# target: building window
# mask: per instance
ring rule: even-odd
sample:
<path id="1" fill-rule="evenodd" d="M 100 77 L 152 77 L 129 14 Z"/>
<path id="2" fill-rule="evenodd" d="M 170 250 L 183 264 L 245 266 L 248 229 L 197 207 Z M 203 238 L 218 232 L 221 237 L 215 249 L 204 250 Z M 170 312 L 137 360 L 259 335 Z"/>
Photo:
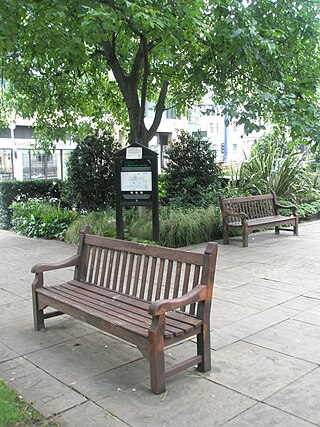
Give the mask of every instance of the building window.
<path id="1" fill-rule="evenodd" d="M 237 154 L 238 147 L 237 144 L 233 144 L 233 154 Z"/>
<path id="2" fill-rule="evenodd" d="M 233 128 L 233 132 L 237 132 L 238 130 L 238 129 L 237 125 L 235 121 L 234 120 L 232 124 Z"/>
<path id="3" fill-rule="evenodd" d="M 177 117 L 176 112 L 176 108 L 174 107 L 172 108 L 167 109 L 169 110 L 165 110 L 163 114 L 163 118 L 170 119 L 176 119 Z"/>
<path id="4" fill-rule="evenodd" d="M 24 180 L 33 179 L 40 179 L 57 177 L 57 154 L 47 155 L 43 152 L 35 154 L 30 150 L 22 150 L 22 156 L 23 178 Z"/>
<path id="5" fill-rule="evenodd" d="M 13 178 L 13 163 L 12 150 L 10 149 L 0 149 L 0 180 L 12 180 Z"/>
<path id="6" fill-rule="evenodd" d="M 71 154 L 73 150 L 61 150 L 61 156 L 62 166 L 61 171 L 62 171 L 61 175 L 61 179 L 63 179 L 67 177 L 67 171 L 69 159 Z"/>
<path id="7" fill-rule="evenodd" d="M 209 133 L 214 133 L 218 134 L 220 129 L 219 124 L 218 122 L 214 123 L 209 123 Z"/>

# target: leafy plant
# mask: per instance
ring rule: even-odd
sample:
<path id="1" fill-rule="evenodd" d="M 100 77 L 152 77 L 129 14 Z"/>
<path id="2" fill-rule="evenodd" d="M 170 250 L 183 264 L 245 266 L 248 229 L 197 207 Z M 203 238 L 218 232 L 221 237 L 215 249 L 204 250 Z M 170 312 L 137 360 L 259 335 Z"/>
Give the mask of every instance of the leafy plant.
<path id="1" fill-rule="evenodd" d="M 278 149 L 272 144 L 267 143 L 264 150 L 259 150 L 244 161 L 240 167 L 238 175 L 238 186 L 241 191 L 249 192 L 251 194 L 265 194 L 275 190 L 278 197 L 286 198 L 290 200 L 296 200 L 299 194 L 309 193 L 312 187 L 311 182 L 304 166 L 304 160 L 302 155 L 294 150 L 283 156 L 282 151 Z"/>
<path id="2" fill-rule="evenodd" d="M 77 218 L 77 214 L 74 211 L 62 208 L 58 205 L 54 205 L 47 202 L 27 201 L 29 202 L 16 203 L 12 205 L 13 217 L 12 219 L 13 229 L 18 232 L 29 237 L 41 237 L 49 239 L 56 239 L 63 240 L 65 234 L 70 224 Z"/>
<path id="3" fill-rule="evenodd" d="M 297 212 L 300 218 L 303 219 L 310 219 L 319 218 L 320 216 L 320 199 L 319 199 L 309 203 L 304 203 L 298 206 Z"/>
<path id="4" fill-rule="evenodd" d="M 168 164 L 166 170 L 165 180 L 163 186 L 166 193 L 166 202 L 178 206 L 186 206 L 190 205 L 203 206 L 208 206 L 216 201 L 217 195 L 220 189 L 220 177 L 221 173 L 219 165 L 216 162 L 216 152 L 212 147 L 210 141 L 202 139 L 198 136 L 193 136 L 183 130 L 179 132 L 177 140 L 171 143 L 166 151 L 168 158 Z"/>
<path id="5" fill-rule="evenodd" d="M 11 220 L 12 214 L 11 205 L 16 202 L 24 202 L 31 199 L 34 200 L 59 201 L 63 190 L 63 181 L 56 179 L 44 179 L 42 180 L 10 181 L 0 183 L 0 228 L 9 229 L 11 225 Z"/>

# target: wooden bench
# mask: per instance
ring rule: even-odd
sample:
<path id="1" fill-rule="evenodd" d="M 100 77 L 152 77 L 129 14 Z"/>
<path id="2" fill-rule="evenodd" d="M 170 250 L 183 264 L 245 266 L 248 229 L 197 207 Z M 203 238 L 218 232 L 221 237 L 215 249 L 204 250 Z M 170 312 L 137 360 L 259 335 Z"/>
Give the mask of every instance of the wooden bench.
<path id="1" fill-rule="evenodd" d="M 290 206 L 284 206 L 277 203 L 275 193 L 270 194 L 246 197 L 228 198 L 224 198 L 220 195 L 220 205 L 223 224 L 223 240 L 224 244 L 229 244 L 229 232 L 231 228 L 242 229 L 242 239 L 243 247 L 248 247 L 248 236 L 252 231 L 268 227 L 274 227 L 277 235 L 280 230 L 293 231 L 294 235 L 298 235 L 298 217 L 296 213 L 296 207 L 292 205 Z M 279 209 L 287 209 L 291 210 L 291 216 L 279 215 Z M 280 228 L 281 225 L 292 225 L 294 228 Z"/>
<path id="2" fill-rule="evenodd" d="M 165 391 L 165 379 L 171 375 L 192 366 L 197 365 L 198 371 L 205 372 L 211 369 L 210 344 L 210 311 L 213 289 L 217 250 L 217 243 L 208 243 L 204 254 L 129 242 L 91 235 L 87 226 L 81 230 L 79 247 L 76 255 L 62 262 L 52 264 L 46 263 L 37 264 L 31 268 L 36 277 L 32 285 L 33 296 L 34 326 L 36 330 L 44 329 L 44 319 L 63 314 L 70 315 L 115 336 L 134 344 L 149 361 L 152 391 L 157 394 Z M 197 339 L 197 351 L 194 356 L 165 371 L 164 348 L 196 335 Z M 75 267 L 73 280 L 52 286 L 46 286 L 44 282 L 44 272 L 71 266 Z M 52 307 L 58 311 L 44 312 L 45 307 Z"/>

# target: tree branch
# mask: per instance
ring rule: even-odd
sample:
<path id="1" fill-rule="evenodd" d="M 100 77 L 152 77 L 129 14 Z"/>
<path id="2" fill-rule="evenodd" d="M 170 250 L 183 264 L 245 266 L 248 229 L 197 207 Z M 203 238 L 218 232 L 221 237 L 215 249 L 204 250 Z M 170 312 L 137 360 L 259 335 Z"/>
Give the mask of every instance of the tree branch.
<path id="1" fill-rule="evenodd" d="M 144 126 L 144 119 L 146 103 L 147 92 L 147 88 L 149 72 L 148 52 L 148 48 L 147 43 L 145 36 L 140 40 L 142 41 L 143 55 L 143 74 L 141 92 L 140 113 L 139 112 L 138 134 L 140 134 L 142 127 L 143 124 Z"/>
<path id="2" fill-rule="evenodd" d="M 167 94 L 169 83 L 168 81 L 164 81 L 162 84 L 161 90 L 159 96 L 158 101 L 156 105 L 155 112 L 155 116 L 152 124 L 148 131 L 149 139 L 150 140 L 155 134 L 160 124 L 162 117 L 163 112 L 165 108 L 165 99 Z"/>

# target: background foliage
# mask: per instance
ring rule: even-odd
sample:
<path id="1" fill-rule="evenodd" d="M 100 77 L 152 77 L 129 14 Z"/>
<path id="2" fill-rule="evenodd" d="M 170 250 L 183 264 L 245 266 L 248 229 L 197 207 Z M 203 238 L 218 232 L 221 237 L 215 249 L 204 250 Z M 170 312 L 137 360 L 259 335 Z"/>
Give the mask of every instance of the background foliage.
<path id="1" fill-rule="evenodd" d="M 104 124 L 108 113 L 130 131 L 129 140 L 146 144 L 155 134 L 164 110 L 175 105 L 179 112 L 186 111 L 196 101 L 200 101 L 204 94 L 211 92 L 214 105 L 223 105 L 228 119 L 244 125 L 247 133 L 261 126 L 260 118 L 280 124 L 284 132 L 289 131 L 295 141 L 320 141 L 319 103 L 319 77 L 320 73 L 319 48 L 319 1 L 263 0 L 239 1 L 193 0 L 188 2 L 161 0 L 119 0 L 115 1 L 95 0 L 54 0 L 47 2 L 36 0 L 2 0 L 0 8 L 1 27 L 0 38 L 0 53 L 2 57 L 2 75 L 9 83 L 6 90 L 2 90 L 0 115 L 5 119 L 15 111 L 24 117 L 37 118 L 38 136 L 42 136 L 42 145 L 51 145 L 56 139 L 63 138 L 82 124 L 79 118 L 89 117 L 99 124 Z M 147 100 L 156 102 L 154 122 L 148 130 L 145 126 L 144 115 Z"/>

